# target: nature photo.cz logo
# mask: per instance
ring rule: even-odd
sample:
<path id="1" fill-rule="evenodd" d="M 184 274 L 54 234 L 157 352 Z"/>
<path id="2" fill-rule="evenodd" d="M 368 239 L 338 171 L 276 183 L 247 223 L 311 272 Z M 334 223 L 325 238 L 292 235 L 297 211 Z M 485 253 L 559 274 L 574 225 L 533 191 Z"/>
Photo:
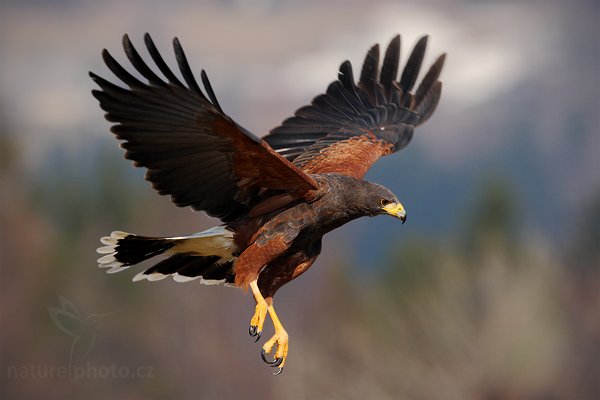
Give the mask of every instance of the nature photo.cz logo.
<path id="1" fill-rule="evenodd" d="M 59 307 L 48 307 L 48 312 L 51 320 L 56 327 L 69 337 L 68 365 L 55 366 L 43 365 L 14 366 L 8 367 L 8 378 L 29 379 L 68 379 L 71 383 L 84 379 L 143 379 L 154 378 L 154 366 L 143 366 L 131 367 L 112 364 L 106 365 L 95 365 L 86 360 L 92 350 L 104 318 L 115 313 L 115 311 L 100 314 L 96 313 L 84 316 L 76 306 L 64 296 L 59 296 Z"/>
<path id="2" fill-rule="evenodd" d="M 54 325 L 66 334 L 71 337 L 71 344 L 69 354 L 69 366 L 82 362 L 89 354 L 92 348 L 104 317 L 115 313 L 115 311 L 101 314 L 92 314 L 86 317 L 82 316 L 78 308 L 64 296 L 59 296 L 60 308 L 52 307 L 48 308 L 49 315 Z"/>

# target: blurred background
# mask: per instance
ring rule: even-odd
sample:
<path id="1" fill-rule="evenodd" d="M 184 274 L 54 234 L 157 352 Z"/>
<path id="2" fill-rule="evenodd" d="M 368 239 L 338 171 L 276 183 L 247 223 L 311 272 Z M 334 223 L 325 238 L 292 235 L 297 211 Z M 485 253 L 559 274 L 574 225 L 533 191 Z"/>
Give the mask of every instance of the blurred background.
<path id="1" fill-rule="evenodd" d="M 314 1 L 122 1 L 27 0 L 0 2 L 0 368 L 0 398 L 395 399 L 600 398 L 600 39 L 600 7 L 598 1 Z M 279 315 L 290 335 L 290 355 L 284 374 L 274 378 L 260 359 L 260 347 L 246 334 L 254 306 L 251 294 L 228 288 L 167 281 L 131 283 L 135 270 L 108 276 L 96 267 L 98 237 L 116 229 L 150 235 L 191 234 L 218 223 L 201 214 L 172 206 L 168 199 L 157 195 L 123 156 L 91 92 L 90 70 L 113 80 L 99 54 L 104 47 L 124 63 L 121 38 L 126 31 L 142 51 L 143 33 L 150 32 L 169 63 L 174 66 L 170 39 L 179 36 L 194 72 L 206 69 L 223 108 L 246 128 L 262 136 L 326 88 L 343 60 L 350 59 L 357 71 L 368 48 L 376 41 L 386 45 L 395 33 L 402 33 L 404 57 L 421 34 L 431 35 L 426 62 L 447 51 L 442 100 L 432 119 L 418 129 L 410 146 L 397 155 L 379 161 L 366 178 L 386 185 L 400 197 L 411 216 L 403 227 L 391 218 L 361 219 L 325 237 L 323 254 L 308 273 L 279 291 L 276 301 Z"/>

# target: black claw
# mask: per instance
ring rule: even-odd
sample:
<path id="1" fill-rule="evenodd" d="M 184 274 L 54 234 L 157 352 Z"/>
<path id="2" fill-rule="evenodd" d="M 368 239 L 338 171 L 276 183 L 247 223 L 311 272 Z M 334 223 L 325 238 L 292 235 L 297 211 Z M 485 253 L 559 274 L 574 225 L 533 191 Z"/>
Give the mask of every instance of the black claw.
<path id="1" fill-rule="evenodd" d="M 278 371 L 273 373 L 272 374 L 276 376 L 282 373 L 283 369 L 283 367 L 279 367 Z"/>
<path id="2" fill-rule="evenodd" d="M 256 334 L 256 337 L 255 342 L 258 342 L 260 340 L 262 333 L 262 331 L 258 331 Z"/>
<path id="3" fill-rule="evenodd" d="M 265 349 L 262 349 L 261 352 L 261 356 L 264 362 L 272 366 L 273 367 L 277 367 L 283 362 L 283 358 L 276 358 L 272 361 L 270 361 L 266 358 L 266 354 Z"/>
<path id="4" fill-rule="evenodd" d="M 266 357 L 266 353 L 264 349 L 262 349 L 261 352 L 261 356 L 264 362 L 270 365 L 274 364 L 277 361 L 270 362 Z"/>
<path id="5" fill-rule="evenodd" d="M 283 358 L 275 358 L 275 363 L 271 366 L 274 367 L 279 367 L 282 362 L 283 362 Z M 282 371 L 280 371 L 275 375 L 277 375 Z M 280 369 L 282 369 L 281 366 Z"/>
<path id="6" fill-rule="evenodd" d="M 249 328 L 249 335 L 252 336 L 256 336 L 257 334 L 257 326 L 252 326 L 252 324 Z"/>

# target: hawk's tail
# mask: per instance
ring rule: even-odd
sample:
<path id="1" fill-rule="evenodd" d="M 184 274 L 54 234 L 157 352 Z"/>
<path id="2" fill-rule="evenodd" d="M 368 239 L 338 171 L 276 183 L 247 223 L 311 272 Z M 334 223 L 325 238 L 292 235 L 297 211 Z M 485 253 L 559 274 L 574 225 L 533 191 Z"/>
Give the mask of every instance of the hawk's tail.
<path id="1" fill-rule="evenodd" d="M 203 283 L 207 284 L 228 283 L 233 283 L 235 278 L 233 270 L 236 247 L 233 241 L 233 233 L 221 225 L 190 236 L 165 238 L 140 236 L 133 234 L 118 231 L 112 232 L 110 236 L 103 237 L 99 240 L 106 246 L 98 248 L 97 252 L 104 255 L 97 260 L 100 268 L 108 268 L 107 273 L 115 273 L 125 270 L 134 265 L 158 255 L 165 254 L 169 256 L 150 268 L 136 275 L 132 280 L 137 281 L 145 279 L 151 281 L 160 280 L 170 275 L 176 281 L 181 282 L 199 279 Z"/>

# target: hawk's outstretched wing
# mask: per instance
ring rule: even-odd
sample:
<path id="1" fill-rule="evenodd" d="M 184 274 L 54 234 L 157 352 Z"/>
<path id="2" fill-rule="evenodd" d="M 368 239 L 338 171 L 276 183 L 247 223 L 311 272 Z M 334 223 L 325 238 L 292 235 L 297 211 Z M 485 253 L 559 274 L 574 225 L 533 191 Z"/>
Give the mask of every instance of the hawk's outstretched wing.
<path id="1" fill-rule="evenodd" d="M 134 165 L 148 168 L 146 178 L 160 194 L 169 194 L 177 206 L 191 206 L 227 222 L 243 214 L 257 198 L 259 191 L 263 188 L 291 193 L 294 197 L 300 197 L 308 191 L 317 188 L 317 182 L 276 152 L 264 141 L 237 124 L 222 111 L 204 71 L 201 76 L 208 99 L 197 84 L 178 40 L 174 39 L 173 44 L 178 66 L 186 84 L 181 82 L 169 68 L 157 50 L 150 36 L 145 34 L 145 43 L 152 59 L 167 81 L 158 76 L 142 59 L 125 34 L 123 44 L 128 60 L 148 82 L 143 82 L 127 72 L 105 49 L 102 54 L 107 67 L 129 88 L 122 88 L 92 73 L 89 74 L 101 89 L 93 91 L 109 121 L 116 123 L 110 130 L 123 141 L 122 146 L 126 151 L 125 157 L 134 161 Z"/>
<path id="2" fill-rule="evenodd" d="M 358 85 L 354 81 L 352 66 L 348 60 L 341 64 L 337 80 L 330 84 L 325 93 L 314 98 L 311 104 L 296 111 L 295 116 L 288 119 L 264 138 L 274 149 L 307 173 L 340 173 L 361 179 L 378 157 L 396 152 L 406 146 L 412 137 L 414 127 L 424 122 L 434 111 L 440 97 L 442 83 L 438 80 L 446 55 L 441 55 L 430 68 L 415 92 L 412 92 L 420 70 L 427 44 L 427 35 L 418 41 L 407 62 L 399 80 L 397 80 L 400 58 L 400 36 L 396 35 L 388 46 L 382 65 L 379 70 L 379 46 L 375 45 L 369 50 L 363 65 Z"/>

